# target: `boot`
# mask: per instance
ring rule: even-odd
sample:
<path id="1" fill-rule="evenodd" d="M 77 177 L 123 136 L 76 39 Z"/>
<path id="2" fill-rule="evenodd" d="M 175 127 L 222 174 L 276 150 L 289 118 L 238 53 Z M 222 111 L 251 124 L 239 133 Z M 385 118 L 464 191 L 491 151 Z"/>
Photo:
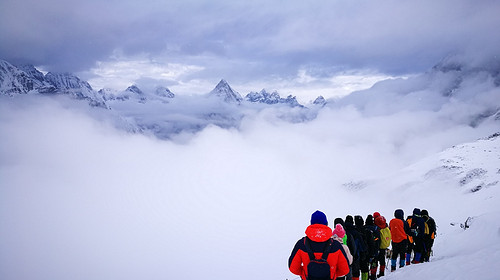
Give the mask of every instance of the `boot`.
<path id="1" fill-rule="evenodd" d="M 359 277 L 352 277 L 352 280 L 359 280 Z"/>
<path id="2" fill-rule="evenodd" d="M 400 266 L 398 267 L 403 268 L 405 265 L 405 261 L 406 260 L 402 259 L 400 261 Z"/>
<path id="3" fill-rule="evenodd" d="M 385 267 L 386 266 L 382 265 L 380 267 L 379 275 L 378 273 L 377 278 L 379 278 L 383 276 L 384 276 L 385 271 Z"/>
<path id="4" fill-rule="evenodd" d="M 406 256 L 406 265 L 410 265 L 411 255 L 411 253 L 407 253 Z"/>
<path id="5" fill-rule="evenodd" d="M 391 272 L 394 272 L 396 270 L 396 266 L 394 265 L 393 267 L 391 264 Z"/>
<path id="6" fill-rule="evenodd" d="M 412 264 L 416 264 L 420 263 L 421 255 L 421 253 L 415 253 L 414 260 L 413 258 Z"/>
<path id="7" fill-rule="evenodd" d="M 361 275 L 361 279 L 364 280 L 368 280 L 368 272 L 362 272 Z"/>

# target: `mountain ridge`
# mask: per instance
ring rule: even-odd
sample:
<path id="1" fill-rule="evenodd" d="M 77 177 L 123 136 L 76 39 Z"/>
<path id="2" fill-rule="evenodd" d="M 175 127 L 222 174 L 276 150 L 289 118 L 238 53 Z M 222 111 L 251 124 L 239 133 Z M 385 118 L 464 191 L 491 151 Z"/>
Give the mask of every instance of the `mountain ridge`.
<path id="1" fill-rule="evenodd" d="M 67 94 L 72 96 L 77 99 L 85 99 L 93 106 L 102 107 L 107 108 L 106 101 L 113 100 L 119 100 L 123 101 L 130 100 L 132 96 L 140 96 L 137 101 L 141 103 L 146 103 L 148 99 L 148 95 L 135 84 L 130 86 L 122 92 L 106 88 L 95 91 L 88 82 L 83 80 L 71 73 L 59 73 L 49 72 L 45 75 L 32 65 L 26 65 L 16 66 L 4 60 L 0 60 L 0 94 L 12 96 L 16 94 L 32 94 L 36 93 L 45 94 Z M 304 105 L 299 104 L 295 96 L 290 95 L 286 98 L 281 98 L 276 91 L 271 95 L 266 95 L 264 99 L 260 98 L 259 100 L 245 99 L 236 91 L 233 89 L 225 79 L 221 79 L 214 89 L 206 95 L 220 99 L 227 103 L 239 105 L 245 100 L 254 103 L 262 103 L 270 105 L 277 104 L 287 104 L 293 107 L 297 106 L 302 107 Z M 163 99 L 163 103 L 168 103 L 168 99 L 175 98 L 176 95 L 166 87 L 161 86 L 157 86 L 152 94 Z M 128 92 L 134 94 L 132 95 L 123 93 Z M 273 99 L 279 100 L 275 103 Z"/>
<path id="2" fill-rule="evenodd" d="M 250 92 L 244 98 L 223 79 L 207 94 L 194 96 L 177 96 L 166 87 L 144 90 L 134 83 L 122 92 L 106 88 L 96 91 L 85 81 L 70 73 L 55 73 L 49 72 L 45 75 L 31 65 L 15 66 L 0 59 L 0 95 L 12 97 L 20 94 L 37 95 L 66 95 L 77 100 L 85 100 L 92 107 L 109 109 L 111 115 L 131 123 L 126 127 L 136 127 L 132 130 L 151 133 L 163 139 L 185 131 L 194 132 L 199 131 L 211 124 L 225 128 L 238 128 L 244 117 L 269 109 L 274 112 L 277 119 L 292 123 L 308 122 L 316 118 L 320 110 L 352 107 L 364 116 L 378 116 L 389 115 L 407 111 L 441 112 L 445 118 L 472 127 L 477 127 L 484 123 L 498 124 L 500 120 L 500 83 L 496 83 L 500 76 L 500 64 L 490 63 L 483 67 L 477 65 L 469 66 L 452 58 L 447 58 L 425 73 L 406 79 L 387 80 L 376 83 L 372 88 L 356 92 L 339 99 L 329 99 L 319 96 L 307 107 L 297 102 L 295 96 L 289 95 L 283 99 L 276 90 L 270 93 L 263 89 L 259 92 Z"/>

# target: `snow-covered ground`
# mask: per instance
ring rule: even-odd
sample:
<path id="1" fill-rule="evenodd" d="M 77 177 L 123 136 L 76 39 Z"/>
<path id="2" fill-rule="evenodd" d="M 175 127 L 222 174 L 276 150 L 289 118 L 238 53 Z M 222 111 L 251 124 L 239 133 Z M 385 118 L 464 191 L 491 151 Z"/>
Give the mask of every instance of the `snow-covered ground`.
<path id="1" fill-rule="evenodd" d="M 0 109 L 0 279 L 19 279 L 295 279 L 286 266 L 294 243 L 303 236 L 312 212 L 318 209 L 326 213 L 329 221 L 350 214 L 366 215 L 378 211 L 390 220 L 395 209 L 402 208 L 407 216 L 415 207 L 426 209 L 439 225 L 432 262 L 407 267 L 388 274 L 387 279 L 499 279 L 496 270 L 500 261 L 500 193 L 500 137 L 478 140 L 498 131 L 498 123 L 485 123 L 475 128 L 463 126 L 436 126 L 430 117 L 417 112 L 386 116 L 366 117 L 353 108 L 326 109 L 313 121 L 306 123 L 288 123 L 272 117 L 266 112 L 243 119 L 239 130 L 211 126 L 183 142 L 162 141 L 152 137 L 129 134 L 54 99 L 31 97 L 16 99 L 1 97 Z M 460 227 L 470 216 L 473 220 L 467 231 Z"/>

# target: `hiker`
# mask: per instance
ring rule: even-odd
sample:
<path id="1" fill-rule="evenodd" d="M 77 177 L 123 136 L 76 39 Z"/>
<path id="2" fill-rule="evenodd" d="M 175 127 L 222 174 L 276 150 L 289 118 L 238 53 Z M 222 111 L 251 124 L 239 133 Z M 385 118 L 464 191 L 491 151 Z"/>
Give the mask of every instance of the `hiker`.
<path id="1" fill-rule="evenodd" d="M 292 251 L 288 262 L 289 270 L 294 274 L 300 276 L 302 280 L 319 279 L 335 279 L 339 276 L 345 275 L 349 273 L 349 265 L 342 246 L 340 243 L 332 239 L 332 229 L 328 226 L 328 222 L 325 214 L 320 211 L 315 211 L 311 217 L 311 224 L 306 228 L 305 232 L 306 236 L 297 241 Z M 321 261 L 322 258 L 327 261 Z"/>
<path id="2" fill-rule="evenodd" d="M 354 237 L 353 237 L 352 233 L 348 232 L 345 226 L 345 223 L 342 218 L 337 218 L 334 220 L 334 224 L 335 228 L 338 224 L 342 225 L 343 229 L 345 233 L 344 237 L 342 238 L 343 242 L 343 244 L 347 245 L 348 248 L 352 258 L 351 259 L 349 263 L 350 272 L 346 275 L 345 279 L 348 280 L 352 280 L 352 268 L 357 250 Z M 358 266 L 358 271 L 359 269 L 359 264 Z"/>
<path id="3" fill-rule="evenodd" d="M 350 251 L 348 246 L 344 243 L 344 237 L 346 237 L 347 236 L 345 231 L 343 227 L 339 222 L 338 224 L 336 224 L 334 229 L 332 233 L 332 238 L 342 244 L 344 251 L 345 251 L 349 266 L 351 266 L 353 258 Z M 339 276 L 335 279 L 339 280 L 343 280 L 352 279 L 349 274 L 350 272 L 348 274 L 341 276 Z"/>
<path id="4" fill-rule="evenodd" d="M 433 218 L 429 216 L 428 211 L 426 210 L 422 210 L 421 213 L 422 218 L 423 218 L 426 225 L 426 229 L 424 233 L 424 238 L 425 251 L 422 257 L 422 261 L 424 262 L 428 262 L 430 260 L 430 256 L 432 252 L 432 248 L 436 234 L 436 224 Z"/>
<path id="5" fill-rule="evenodd" d="M 374 214 L 375 224 L 379 229 L 380 236 L 379 249 L 377 260 L 380 265 L 379 274 L 377 274 L 377 278 L 385 275 L 386 261 L 386 257 L 387 249 L 391 244 L 391 232 L 387 224 L 385 217 L 380 215 L 377 211 Z M 376 274 L 376 269 L 375 272 Z"/>
<path id="6" fill-rule="evenodd" d="M 379 229 L 374 223 L 374 218 L 370 213 L 365 220 L 365 233 L 368 239 L 371 238 L 372 242 L 368 242 L 369 245 L 370 257 L 369 263 L 370 267 L 369 279 L 373 280 L 377 278 L 377 274 L 379 254 L 380 240 L 380 234 Z"/>
<path id="7" fill-rule="evenodd" d="M 360 260 L 361 280 L 367 280 L 369 275 L 369 263 L 373 260 L 374 250 L 373 238 L 371 232 L 367 231 L 364 225 L 364 221 L 362 217 L 357 214 L 354 218 L 356 230 L 360 233 L 366 245 L 366 252 Z"/>
<path id="8" fill-rule="evenodd" d="M 407 234 L 410 234 L 409 224 L 404 220 L 404 212 L 401 208 L 394 211 L 394 218 L 390 221 L 389 226 L 391 233 L 392 242 L 391 265 L 391 272 L 396 271 L 397 259 L 399 255 L 399 266 L 400 268 L 404 267 L 405 263 L 405 256 L 407 249 Z"/>
<path id="9" fill-rule="evenodd" d="M 408 245 L 406 259 L 406 265 L 410 265 L 411 263 L 416 264 L 421 262 L 422 255 L 425 250 L 425 247 L 423 239 L 425 230 L 425 225 L 424 221 L 421 216 L 420 209 L 418 208 L 414 208 L 413 215 L 406 218 L 410 228 L 410 235 L 408 235 Z M 412 261 L 410 263 L 412 251 L 414 252 L 414 256 Z"/>
<path id="10" fill-rule="evenodd" d="M 354 220 L 351 215 L 347 215 L 345 219 L 345 224 L 344 228 L 347 234 L 352 236 L 355 244 L 355 250 L 351 252 L 353 256 L 353 261 L 351 267 L 352 280 L 359 280 L 360 276 L 360 261 L 367 258 L 367 246 L 363 236 L 361 234 L 356 228 L 354 224 Z"/>

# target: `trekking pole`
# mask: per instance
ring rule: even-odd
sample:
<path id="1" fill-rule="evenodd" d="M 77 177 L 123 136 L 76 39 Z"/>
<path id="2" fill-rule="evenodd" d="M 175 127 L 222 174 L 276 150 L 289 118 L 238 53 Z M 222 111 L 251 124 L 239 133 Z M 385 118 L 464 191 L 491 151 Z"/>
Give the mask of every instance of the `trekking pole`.
<path id="1" fill-rule="evenodd" d="M 392 255 L 392 249 L 388 249 L 387 251 L 386 258 L 386 264 L 387 264 L 385 268 L 387 269 L 385 270 L 389 270 L 390 265 L 389 264 L 391 263 Z"/>

